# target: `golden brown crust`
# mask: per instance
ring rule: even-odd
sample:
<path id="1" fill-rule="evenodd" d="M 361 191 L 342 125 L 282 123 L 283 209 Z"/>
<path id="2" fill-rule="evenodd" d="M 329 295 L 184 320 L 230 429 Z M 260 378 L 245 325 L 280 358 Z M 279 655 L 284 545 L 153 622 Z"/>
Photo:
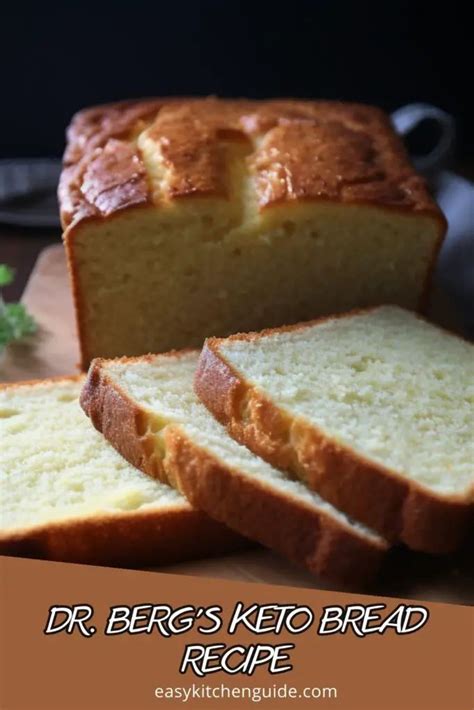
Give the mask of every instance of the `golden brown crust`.
<path id="1" fill-rule="evenodd" d="M 0 554 L 97 565 L 135 567 L 162 565 L 200 557 L 213 556 L 242 548 L 245 543 L 234 533 L 183 502 L 183 504 L 154 511 L 139 511 L 51 523 L 22 531 L 6 532 L 0 536 Z"/>
<path id="2" fill-rule="evenodd" d="M 355 104 L 321 101 L 277 100 L 255 100 L 183 99 L 156 99 L 107 105 L 80 112 L 74 117 L 67 134 L 68 140 L 59 192 L 63 225 L 67 227 L 86 219 L 107 217 L 127 207 L 157 203 L 138 137 L 146 135 L 154 158 L 167 172 L 159 199 L 168 201 L 190 196 L 231 198 L 226 176 L 225 144 L 244 141 L 248 143 L 247 170 L 254 180 L 257 201 L 261 209 L 283 203 L 289 204 L 309 200 L 330 200 L 345 203 L 367 203 L 409 212 L 427 213 L 436 218 L 444 229 L 444 219 L 429 194 L 423 179 L 415 173 L 407 157 L 401 141 L 395 134 L 386 115 L 376 108 Z"/>
<path id="3" fill-rule="evenodd" d="M 58 375 L 49 377 L 46 379 L 39 379 L 23 380 L 19 382 L 0 382 L 0 390 L 5 389 L 16 389 L 24 387 L 28 387 L 34 385 L 40 385 L 49 383 L 72 382 L 79 382 L 84 379 L 84 374 L 68 375 Z"/>
<path id="4" fill-rule="evenodd" d="M 288 559 L 314 573 L 345 583 L 365 584 L 375 576 L 387 547 L 375 538 L 369 538 L 337 522 L 335 518 L 302 503 L 246 477 L 217 459 L 189 438 L 177 427 L 169 430 L 166 435 L 167 453 L 166 463 L 170 477 L 176 481 L 176 486 L 188 499 L 192 505 L 238 532 L 276 551 Z"/>
<path id="5" fill-rule="evenodd" d="M 120 146 L 129 147 L 129 166 L 127 170 L 126 160 L 122 160 L 122 169 L 125 173 L 126 184 L 134 172 L 133 165 L 142 161 L 133 149 L 130 142 L 135 132 L 159 110 L 162 102 L 158 100 L 122 102 L 95 107 L 81 111 L 75 115 L 67 131 L 67 144 L 63 160 L 64 166 L 59 185 L 58 193 L 61 211 L 61 217 L 64 228 L 72 222 L 76 223 L 86 218 L 100 215 L 100 211 L 93 198 L 101 192 L 99 188 L 100 180 L 100 171 L 94 169 L 101 164 L 101 154 L 112 143 L 120 153 Z M 88 170 L 96 175 L 96 189 L 87 196 L 87 184 L 83 193 L 84 176 Z M 107 211 L 107 194 L 106 185 L 110 177 L 102 172 L 104 187 L 101 198 L 101 203 Z M 111 202 L 119 209 L 121 204 L 119 182 L 114 188 Z M 131 206 L 130 195 L 124 195 L 123 205 Z M 140 194 L 138 204 L 142 204 L 144 195 Z"/>
<path id="6" fill-rule="evenodd" d="M 147 418 L 142 410 L 122 391 L 111 386 L 105 370 L 102 366 L 103 359 L 96 359 L 91 364 L 80 398 L 80 404 L 91 420 L 94 426 L 122 455 L 131 464 L 151 477 L 164 483 L 168 483 L 161 457 L 155 450 L 153 433 L 149 428 Z"/>
<path id="7" fill-rule="evenodd" d="M 349 447 L 332 440 L 322 431 L 305 420 L 283 411 L 235 370 L 219 352 L 219 343 L 226 339 L 211 338 L 206 341 L 200 358 L 195 380 L 195 390 L 201 401 L 234 438 L 276 467 L 287 471 L 301 480 L 338 508 L 376 530 L 389 540 L 401 540 L 413 549 L 435 553 L 446 553 L 458 548 L 472 520 L 472 505 L 466 497 L 458 496 L 438 495 L 419 484 L 364 457 Z M 266 330 L 260 333 L 230 335 L 231 340 L 251 340 L 273 333 L 302 329 L 328 319 L 322 318 L 310 323 Z"/>
<path id="8" fill-rule="evenodd" d="M 84 304 L 84 297 L 81 291 L 79 275 L 79 264 L 75 254 L 76 245 L 74 239 L 65 239 L 64 243 L 67 267 L 69 273 L 72 296 L 73 300 L 80 358 L 77 366 L 82 372 L 86 371 L 92 358 L 89 352 L 89 347 L 88 333 L 86 325 L 86 310 Z"/>
<path id="9" fill-rule="evenodd" d="M 155 510 L 145 510 L 117 512 L 93 517 L 51 522 L 22 530 L 0 531 L 0 554 L 88 564 L 98 564 L 108 566 L 142 567 L 146 565 L 161 565 L 199 557 L 212 556 L 241 549 L 248 544 L 241 537 L 191 507 L 186 500 Z M 15 389 L 48 383 L 79 382 L 85 379 L 83 375 L 67 377 L 61 376 L 46 379 L 2 384 L 0 389 Z M 124 408 L 120 408 L 120 401 L 118 397 L 112 401 L 119 415 L 127 414 Z M 132 423 L 131 419 L 124 422 L 125 433 Z"/>
<path id="10" fill-rule="evenodd" d="M 313 572 L 342 581 L 367 581 L 374 576 L 387 547 L 385 541 L 365 535 L 357 529 L 338 521 L 331 515 L 278 492 L 256 480 L 250 480 L 224 463 L 189 439 L 178 425 L 165 427 L 164 433 L 166 454 L 158 471 L 156 464 L 157 450 L 152 445 L 153 437 L 148 434 L 153 426 L 150 415 L 139 407 L 106 373 L 103 360 L 94 360 L 81 397 L 81 404 L 97 428 L 128 461 L 153 477 L 157 476 L 180 490 L 192 504 L 234 530 L 273 549 Z M 120 358 L 121 363 L 146 359 L 142 358 Z M 170 353 L 168 357 L 179 357 L 181 353 Z"/>

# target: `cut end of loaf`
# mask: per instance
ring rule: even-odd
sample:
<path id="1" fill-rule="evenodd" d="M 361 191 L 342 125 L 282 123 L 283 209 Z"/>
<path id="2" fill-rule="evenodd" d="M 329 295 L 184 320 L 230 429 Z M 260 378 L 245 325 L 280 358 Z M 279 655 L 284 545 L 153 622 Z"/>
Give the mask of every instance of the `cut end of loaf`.
<path id="1" fill-rule="evenodd" d="M 106 223 L 88 221 L 66 240 L 74 287 L 84 366 L 94 357 L 111 357 L 201 346 L 205 337 L 282 325 L 333 313 L 390 302 L 412 309 L 420 309 L 427 292 L 427 281 L 440 239 L 439 225 L 426 215 L 409 216 L 372 207 L 328 204 L 275 209 L 270 216 L 242 222 L 233 216 L 234 205 L 210 200 L 165 210 L 139 209 L 120 214 Z"/>
<path id="2" fill-rule="evenodd" d="M 102 107 L 79 114 L 71 126 L 60 193 L 65 239 L 73 285 L 84 368 L 95 357 L 111 357 L 201 346 L 205 337 L 280 325 L 389 301 L 410 308 L 422 308 L 427 297 L 429 278 L 446 226 L 421 177 L 416 175 L 387 117 L 375 108 L 334 102 L 210 100 L 161 99 Z"/>

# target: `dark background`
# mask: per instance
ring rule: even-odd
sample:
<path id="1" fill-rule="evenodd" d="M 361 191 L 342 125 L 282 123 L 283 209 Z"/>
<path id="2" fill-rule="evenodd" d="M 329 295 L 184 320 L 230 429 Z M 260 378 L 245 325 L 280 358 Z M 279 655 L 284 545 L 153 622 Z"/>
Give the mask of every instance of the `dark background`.
<path id="1" fill-rule="evenodd" d="M 473 50 L 472 25 L 462 13 L 462 3 L 379 2 L 370 3 L 329 0 L 270 2 L 221 0 L 188 2 L 182 0 L 110 2 L 40 2 L 30 3 L 16 2 L 2 5 L 0 52 L 2 70 L 1 101 L 0 157 L 61 155 L 64 129 L 74 111 L 86 105 L 131 97 L 180 94 L 216 94 L 224 96 L 290 96 L 336 98 L 374 103 L 390 110 L 410 101 L 428 101 L 456 115 L 459 128 L 457 160 L 472 162 L 474 154 L 474 120 L 472 78 Z"/>
<path id="2" fill-rule="evenodd" d="M 437 105 L 456 116 L 459 137 L 452 167 L 473 180 L 474 176 L 474 151 L 473 30 L 463 2 L 347 2 L 339 0 L 272 0 L 212 0 L 98 1 L 27 2 L 4 0 L 0 7 L 0 158 L 61 155 L 64 147 L 64 130 L 73 113 L 84 106 L 102 102 L 154 95 L 288 96 L 353 100 L 377 104 L 390 111 L 408 102 L 423 101 Z M 18 299 L 41 249 L 60 240 L 60 231 L 0 225 L 0 260 L 15 267 L 16 279 L 3 293 L 7 300 Z M 423 153 L 420 137 L 433 145 L 425 126 L 410 146 L 418 154 Z"/>

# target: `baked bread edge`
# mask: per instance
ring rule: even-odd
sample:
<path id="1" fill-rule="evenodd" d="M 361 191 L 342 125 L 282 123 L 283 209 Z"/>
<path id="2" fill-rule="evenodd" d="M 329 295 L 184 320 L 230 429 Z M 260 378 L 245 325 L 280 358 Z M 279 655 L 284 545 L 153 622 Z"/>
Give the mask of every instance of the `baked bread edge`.
<path id="1" fill-rule="evenodd" d="M 282 410 L 260 391 L 253 387 L 225 358 L 219 351 L 219 343 L 228 340 L 254 340 L 267 335 L 303 329 L 336 318 L 346 318 L 360 313 L 374 311 L 376 307 L 278 328 L 269 329 L 256 333 L 237 334 L 226 338 L 208 338 L 202 350 L 195 378 L 195 392 L 204 405 L 227 430 L 232 437 L 279 469 L 285 470 L 308 485 L 336 507 L 372 528 L 391 541 L 402 541 L 414 550 L 432 553 L 450 553 L 461 544 L 472 520 L 473 507 L 470 499 L 452 495 L 442 496 L 357 452 L 352 447 L 335 442 L 325 432 L 306 421 Z"/>

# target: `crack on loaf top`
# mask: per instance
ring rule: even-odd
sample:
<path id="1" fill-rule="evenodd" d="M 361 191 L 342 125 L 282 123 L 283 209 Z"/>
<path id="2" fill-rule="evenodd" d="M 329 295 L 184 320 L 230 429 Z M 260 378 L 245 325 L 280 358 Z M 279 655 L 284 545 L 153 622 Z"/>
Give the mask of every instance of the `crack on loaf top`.
<path id="1" fill-rule="evenodd" d="M 320 200 L 353 203 L 359 202 L 439 214 L 422 178 L 414 172 L 399 138 L 394 132 L 386 115 L 378 109 L 362 105 L 320 101 L 273 100 L 268 101 L 207 99 L 162 99 L 116 104 L 86 110 L 75 117 L 68 131 L 68 140 L 59 192 L 63 223 L 67 225 L 91 216 L 107 216 L 126 207 L 148 203 L 158 205 L 189 197 L 210 197 L 240 204 L 240 219 L 248 218 L 272 205 Z"/>

